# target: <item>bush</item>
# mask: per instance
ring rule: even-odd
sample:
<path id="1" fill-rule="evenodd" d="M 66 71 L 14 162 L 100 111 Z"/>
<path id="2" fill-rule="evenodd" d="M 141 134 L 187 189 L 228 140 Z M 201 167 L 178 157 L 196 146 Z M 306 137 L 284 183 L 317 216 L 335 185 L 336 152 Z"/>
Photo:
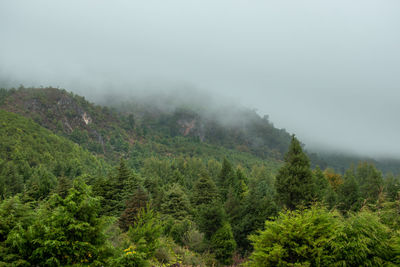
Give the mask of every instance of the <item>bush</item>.
<path id="1" fill-rule="evenodd" d="M 253 243 L 254 251 L 251 255 L 247 266 L 375 266 L 391 266 L 399 259 L 400 251 L 395 243 L 399 235 L 380 222 L 379 216 L 366 210 L 352 215 L 345 220 L 335 212 L 329 212 L 324 208 L 314 207 L 306 210 L 281 212 L 276 219 L 265 223 L 265 230 L 261 231 L 256 235 L 252 235 L 250 239 Z"/>

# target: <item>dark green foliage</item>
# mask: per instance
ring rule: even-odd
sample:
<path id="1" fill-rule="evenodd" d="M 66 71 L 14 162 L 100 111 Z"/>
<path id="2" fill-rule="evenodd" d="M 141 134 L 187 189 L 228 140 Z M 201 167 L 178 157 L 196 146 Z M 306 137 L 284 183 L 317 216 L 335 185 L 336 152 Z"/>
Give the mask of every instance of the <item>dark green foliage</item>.
<path id="1" fill-rule="evenodd" d="M 40 166 L 34 170 L 31 177 L 27 182 L 27 187 L 25 194 L 34 200 L 38 200 L 47 197 L 50 193 L 57 185 L 57 180 L 53 173 L 52 173 L 43 166 Z M 62 182 L 62 178 L 58 181 Z"/>
<path id="2" fill-rule="evenodd" d="M 231 163 L 225 158 L 224 158 L 221 171 L 218 178 L 218 185 L 220 190 L 220 194 L 223 201 L 227 200 L 227 196 L 229 191 L 229 187 L 233 187 L 235 186 L 237 182 L 236 178 L 237 178 L 235 173 L 233 170 Z"/>
<path id="3" fill-rule="evenodd" d="M 213 234 L 221 227 L 226 220 L 226 215 L 224 210 L 222 206 L 217 200 L 207 205 L 198 206 L 197 211 L 196 221 L 198 225 L 201 232 L 205 234 L 205 239 L 210 239 Z"/>
<path id="4" fill-rule="evenodd" d="M 384 192 L 386 192 L 386 195 L 389 200 L 393 201 L 397 199 L 398 199 L 400 191 L 400 176 L 395 176 L 392 174 L 390 174 L 385 177 L 384 186 Z"/>
<path id="5" fill-rule="evenodd" d="M 181 245 L 184 245 L 186 240 L 185 239 L 190 231 L 195 230 L 196 230 L 196 228 L 195 223 L 188 219 L 181 220 L 181 221 L 171 219 L 172 226 L 170 228 L 169 235 L 173 238 L 175 242 Z"/>
<path id="6" fill-rule="evenodd" d="M 126 208 L 119 219 L 119 224 L 120 228 L 124 231 L 128 230 L 131 225 L 132 227 L 137 220 L 137 217 L 141 209 L 144 209 L 149 203 L 149 197 L 147 193 L 144 189 L 143 187 L 139 186 L 134 192 L 131 198 L 131 199 L 126 202 Z"/>
<path id="7" fill-rule="evenodd" d="M 318 165 L 313 172 L 314 178 L 315 187 L 316 199 L 322 202 L 327 194 L 328 187 L 330 186 L 328 181 L 321 169 L 320 169 Z"/>
<path id="8" fill-rule="evenodd" d="M 55 189 L 55 193 L 59 195 L 60 197 L 64 198 L 67 196 L 68 192 L 72 185 L 72 180 L 64 176 L 63 176 L 58 179 L 58 183 Z"/>
<path id="9" fill-rule="evenodd" d="M 239 213 L 237 214 L 236 219 L 231 222 L 235 239 L 239 250 L 243 253 L 251 250 L 251 248 L 248 236 L 263 227 L 266 219 L 277 215 L 278 209 L 274 201 L 274 198 L 272 194 L 271 184 L 267 175 L 266 177 L 260 176 L 260 177 L 249 182 L 249 192 L 242 202 Z"/>
<path id="10" fill-rule="evenodd" d="M 218 198 L 218 193 L 217 188 L 213 180 L 206 174 L 202 174 L 199 179 L 198 179 L 194 185 L 192 196 L 192 203 L 196 206 L 204 204 L 209 204 Z"/>
<path id="11" fill-rule="evenodd" d="M 119 216 L 126 207 L 125 203 L 132 195 L 135 190 L 140 186 L 141 182 L 140 178 L 131 171 L 126 165 L 125 161 L 122 158 L 119 165 L 114 172 L 115 173 L 110 173 L 108 177 L 100 177 L 96 179 L 93 183 L 93 189 L 95 194 L 102 197 L 102 214 Z"/>
<path id="12" fill-rule="evenodd" d="M 211 248 L 216 257 L 222 264 L 227 265 L 231 264 L 233 260 L 232 261 L 233 254 L 236 248 L 236 243 L 233 237 L 232 230 L 229 224 L 230 223 L 224 223 L 224 225 L 219 229 L 217 231 L 211 238 Z"/>
<path id="13" fill-rule="evenodd" d="M 370 163 L 365 162 L 359 164 L 356 171 L 356 179 L 360 187 L 360 192 L 362 197 L 366 199 L 369 203 L 373 203 L 377 201 L 380 193 L 383 191 L 383 180 L 382 175 L 375 167 L 375 166 Z"/>
<path id="14" fill-rule="evenodd" d="M 293 136 L 292 141 L 289 147 L 289 150 L 285 156 L 285 165 L 280 169 L 276 179 L 275 185 L 277 192 L 277 199 L 280 204 L 290 209 L 294 209 L 301 205 L 308 205 L 314 198 L 313 192 L 314 186 L 314 182 L 312 173 L 310 169 L 310 163 L 305 153 L 303 152 L 299 141 Z"/>
<path id="15" fill-rule="evenodd" d="M 348 170 L 345 175 L 344 178 L 344 183 L 339 186 L 338 189 L 338 196 L 337 200 L 338 204 L 338 209 L 345 213 L 348 211 L 356 211 L 360 209 L 361 207 L 361 199 L 362 201 L 360 194 L 359 186 L 356 181 L 353 170 Z"/>

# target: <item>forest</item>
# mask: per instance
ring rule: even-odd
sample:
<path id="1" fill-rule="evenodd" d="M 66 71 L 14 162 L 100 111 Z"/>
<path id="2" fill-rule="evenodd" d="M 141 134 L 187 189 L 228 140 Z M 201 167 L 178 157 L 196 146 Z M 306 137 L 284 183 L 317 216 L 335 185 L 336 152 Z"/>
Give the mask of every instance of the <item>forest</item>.
<path id="1" fill-rule="evenodd" d="M 276 127 L 267 119 L 250 110 L 219 110 L 218 116 L 183 106 L 176 106 L 169 110 L 131 100 L 116 102 L 106 106 L 94 105 L 81 96 L 56 88 L 0 89 L 0 266 L 396 266 L 400 265 L 400 166 L 397 161 L 381 162 L 374 160 L 336 156 L 324 157 L 307 152 L 296 136 Z M 216 118 L 225 117 L 229 113 L 233 119 L 222 121 Z"/>

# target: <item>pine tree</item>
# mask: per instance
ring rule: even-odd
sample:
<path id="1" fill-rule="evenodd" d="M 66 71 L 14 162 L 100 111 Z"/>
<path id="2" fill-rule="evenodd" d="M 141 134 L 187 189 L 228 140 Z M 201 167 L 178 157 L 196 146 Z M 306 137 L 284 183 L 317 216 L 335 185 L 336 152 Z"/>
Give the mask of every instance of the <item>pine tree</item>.
<path id="1" fill-rule="evenodd" d="M 171 215 L 175 220 L 181 220 L 189 216 L 191 212 L 191 208 L 189 200 L 182 188 L 179 184 L 174 184 L 165 194 L 163 203 L 161 205 L 161 209 L 163 214 L 167 215 Z"/>
<path id="2" fill-rule="evenodd" d="M 344 177 L 344 183 L 339 186 L 337 192 L 338 190 L 338 209 L 345 213 L 349 211 L 355 211 L 359 209 L 361 205 L 360 192 L 359 187 L 357 183 L 355 178 L 354 173 L 350 168 L 346 173 Z"/>
<path id="3" fill-rule="evenodd" d="M 110 251 L 106 241 L 105 230 L 106 225 L 104 219 L 99 216 L 100 204 L 99 200 L 92 196 L 91 189 L 79 178 L 74 180 L 73 187 L 69 190 L 68 194 L 64 199 L 54 193 L 47 202 L 39 208 L 37 220 L 30 229 L 29 236 L 32 240 L 31 246 L 33 250 L 32 255 L 29 260 L 33 266 L 66 266 L 85 263 L 95 265 L 103 265 L 105 259 L 110 255 Z"/>
<path id="4" fill-rule="evenodd" d="M 400 176 L 394 176 L 393 174 L 389 174 L 385 177 L 385 181 L 384 190 L 389 200 L 394 201 L 398 199 L 400 191 Z"/>
<path id="5" fill-rule="evenodd" d="M 209 240 L 214 233 L 226 222 L 226 215 L 222 205 L 219 201 L 215 201 L 206 205 L 202 205 L 198 207 L 198 212 L 196 217 L 196 221 L 199 227 L 199 230 L 205 234 L 205 238 Z"/>
<path id="6" fill-rule="evenodd" d="M 357 168 L 356 175 L 357 182 L 359 183 L 361 196 L 366 199 L 370 203 L 375 203 L 383 189 L 383 181 L 382 174 L 376 169 L 374 165 L 366 162 L 359 164 Z"/>
<path id="7" fill-rule="evenodd" d="M 139 213 L 139 211 L 147 206 L 149 201 L 149 197 L 147 193 L 144 189 L 143 187 L 138 187 L 131 198 L 131 199 L 126 202 L 126 208 L 119 219 L 119 224 L 120 228 L 124 231 L 128 230 L 130 226 L 133 226 L 137 219 L 137 217 Z"/>
<path id="8" fill-rule="evenodd" d="M 204 204 L 208 204 L 212 202 L 218 198 L 218 190 L 213 180 L 205 173 L 204 172 L 196 182 L 195 181 L 192 197 L 192 201 L 193 205 L 197 205 L 196 206 Z"/>
<path id="9" fill-rule="evenodd" d="M 224 158 L 221 171 L 218 178 L 218 185 L 220 192 L 221 197 L 224 202 L 227 198 L 228 191 L 230 186 L 234 184 L 235 184 L 236 176 L 235 172 L 233 171 L 231 163 L 225 158 Z"/>
<path id="10" fill-rule="evenodd" d="M 320 166 L 317 166 L 314 171 L 313 174 L 314 174 L 315 188 L 316 196 L 317 200 L 322 201 L 326 195 L 329 186 L 329 182 L 327 179 L 324 174 L 319 167 Z"/>
<path id="11" fill-rule="evenodd" d="M 315 185 L 313 179 L 312 173 L 310 169 L 310 163 L 308 158 L 302 150 L 300 143 L 293 134 L 289 150 L 285 156 L 285 164 L 281 167 L 277 176 L 275 185 L 277 192 L 277 199 L 280 204 L 290 209 L 294 209 L 300 205 L 308 205 L 314 199 L 313 190 Z"/>
<path id="12" fill-rule="evenodd" d="M 211 248 L 215 255 L 216 259 L 220 261 L 220 263 L 225 264 L 223 265 L 228 265 L 232 263 L 232 256 L 236 248 L 236 243 L 233 237 L 231 226 L 227 222 L 223 224 L 223 225 L 211 238 Z"/>

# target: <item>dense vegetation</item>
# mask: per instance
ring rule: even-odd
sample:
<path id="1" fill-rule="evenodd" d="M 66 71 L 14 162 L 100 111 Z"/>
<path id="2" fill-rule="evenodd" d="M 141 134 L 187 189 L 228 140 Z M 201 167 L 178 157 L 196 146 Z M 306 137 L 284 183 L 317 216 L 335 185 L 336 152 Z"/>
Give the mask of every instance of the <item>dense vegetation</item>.
<path id="1" fill-rule="evenodd" d="M 97 106 L 91 106 L 83 99 L 55 89 L 22 89 L 14 91 L 1 90 L 0 105 L 21 115 L 0 110 L 0 266 L 222 266 L 230 264 L 251 266 L 392 266 L 400 264 L 400 198 L 400 176 L 389 174 L 384 175 L 371 163 L 361 162 L 348 168 L 342 173 L 330 168 L 314 168 L 299 142 L 294 136 L 290 137 L 283 157 L 279 156 L 281 148 L 267 143 L 268 137 L 259 143 L 268 154 L 259 154 L 245 138 L 257 138 L 253 135 L 247 135 L 238 144 L 244 152 L 235 148 L 235 138 L 220 142 L 210 136 L 212 130 L 202 136 L 179 134 L 180 130 L 188 130 L 174 124 L 179 120 L 158 117 L 150 118 L 125 108 L 124 114 Z M 97 150 L 89 143 L 99 141 L 94 132 L 101 133 L 105 149 Z M 17 93 L 21 103 L 32 103 L 30 113 L 24 113 L 23 105 L 12 105 Z M 53 127 L 54 123 L 47 117 L 49 110 L 53 110 L 55 118 L 63 123 L 59 129 Z M 86 137 L 82 139 L 72 134 L 77 128 Z M 231 137 L 235 130 L 229 128 L 225 134 Z M 55 108 L 53 102 L 60 103 L 60 99 L 64 106 Z M 73 129 L 69 132 L 63 128 L 67 124 Z M 102 111 L 110 115 L 101 117 Z"/>

